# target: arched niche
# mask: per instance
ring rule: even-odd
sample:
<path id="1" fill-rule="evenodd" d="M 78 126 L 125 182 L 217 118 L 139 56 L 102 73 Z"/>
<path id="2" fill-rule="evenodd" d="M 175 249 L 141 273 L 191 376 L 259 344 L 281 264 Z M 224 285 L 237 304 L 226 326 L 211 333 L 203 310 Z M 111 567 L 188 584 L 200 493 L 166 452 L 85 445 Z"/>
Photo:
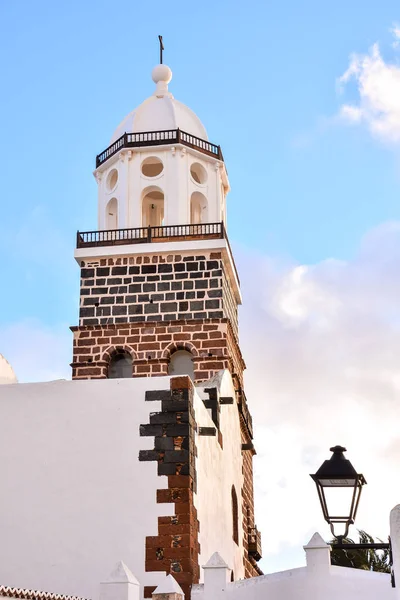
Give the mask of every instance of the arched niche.
<path id="1" fill-rule="evenodd" d="M 124 350 L 119 350 L 112 355 L 109 362 L 108 369 L 108 379 L 117 378 L 131 378 L 133 373 L 133 362 L 131 354 Z"/>
<path id="2" fill-rule="evenodd" d="M 232 485 L 231 492 L 231 497 L 232 519 L 232 536 L 234 541 L 238 546 L 239 542 L 239 521 L 238 500 L 236 490 L 234 485 Z"/>
<path id="3" fill-rule="evenodd" d="M 144 189 L 142 195 L 142 227 L 152 226 L 153 227 L 162 226 L 164 222 L 164 193 L 160 188 L 154 186 Z"/>
<path id="4" fill-rule="evenodd" d="M 191 353 L 185 350 L 178 350 L 171 355 L 171 356 L 168 368 L 168 374 L 173 376 L 186 375 L 190 377 L 193 382 L 194 380 L 194 366 Z"/>
<path id="5" fill-rule="evenodd" d="M 105 222 L 107 230 L 114 229 L 118 229 L 118 200 L 114 197 L 107 203 L 105 213 Z"/>
<path id="6" fill-rule="evenodd" d="M 190 206 L 191 224 L 199 224 L 208 222 L 208 202 L 206 197 L 200 192 L 195 192 L 191 195 Z"/>

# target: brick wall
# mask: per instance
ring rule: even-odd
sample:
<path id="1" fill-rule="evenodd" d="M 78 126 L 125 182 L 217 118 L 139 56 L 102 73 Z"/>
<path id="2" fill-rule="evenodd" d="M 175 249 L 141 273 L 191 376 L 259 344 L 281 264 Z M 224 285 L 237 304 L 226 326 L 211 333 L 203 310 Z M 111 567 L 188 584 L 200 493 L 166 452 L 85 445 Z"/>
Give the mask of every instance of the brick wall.
<path id="1" fill-rule="evenodd" d="M 237 306 L 225 272 L 221 253 L 209 251 L 199 255 L 180 253 L 107 258 L 81 262 L 80 317 L 79 325 L 104 325 L 145 321 L 169 321 L 229 317 L 233 328 L 237 333 Z"/>
<path id="2" fill-rule="evenodd" d="M 254 501 L 253 474 L 253 451 L 249 450 L 242 451 L 243 461 L 242 467 L 243 473 L 242 502 L 243 520 L 243 535 L 244 555 L 243 559 L 245 570 L 245 577 L 248 578 L 257 576 L 261 573 L 256 561 L 248 552 L 248 535 L 251 528 L 255 526 Z M 242 443 L 248 443 L 248 435 L 242 431 Z"/>
<path id="3" fill-rule="evenodd" d="M 133 356 L 133 377 L 168 375 L 168 367 L 171 354 L 178 349 L 185 349 L 192 353 L 196 381 L 206 380 L 222 369 L 227 369 L 242 382 L 245 367 L 237 340 L 227 318 L 220 319 L 186 320 L 167 322 L 145 322 L 103 325 L 87 325 L 71 328 L 74 334 L 73 350 L 72 375 L 73 379 L 107 378 L 109 360 L 115 350 L 124 349 Z"/>

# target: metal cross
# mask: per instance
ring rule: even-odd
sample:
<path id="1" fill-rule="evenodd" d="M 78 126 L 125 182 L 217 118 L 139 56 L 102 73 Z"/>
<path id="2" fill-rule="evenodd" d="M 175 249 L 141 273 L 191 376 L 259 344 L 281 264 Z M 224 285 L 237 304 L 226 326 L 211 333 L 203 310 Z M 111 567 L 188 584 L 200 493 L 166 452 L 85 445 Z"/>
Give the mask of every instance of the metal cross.
<path id="1" fill-rule="evenodd" d="M 160 64 L 163 64 L 163 52 L 164 50 L 163 39 L 161 35 L 159 35 L 158 38 L 159 38 L 160 50 Z"/>

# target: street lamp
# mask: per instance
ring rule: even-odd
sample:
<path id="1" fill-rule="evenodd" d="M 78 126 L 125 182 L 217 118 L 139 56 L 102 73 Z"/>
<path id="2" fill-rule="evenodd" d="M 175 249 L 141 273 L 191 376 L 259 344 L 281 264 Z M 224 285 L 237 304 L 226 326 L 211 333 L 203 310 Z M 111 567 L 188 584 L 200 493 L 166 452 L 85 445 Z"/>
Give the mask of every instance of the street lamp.
<path id="1" fill-rule="evenodd" d="M 383 550 L 389 550 L 390 563 L 391 567 L 393 563 L 390 539 L 388 543 L 349 543 L 343 540 L 348 536 L 349 526 L 354 523 L 360 499 L 362 488 L 366 481 L 363 475 L 357 473 L 349 460 L 344 457 L 345 448 L 338 445 L 329 449 L 333 454 L 329 460 L 324 461 L 316 473 L 310 475 L 316 484 L 324 518 L 329 524 L 335 540 L 332 548 L 344 550 L 364 550 L 368 549 Z M 344 524 L 345 529 L 343 534 L 337 535 L 334 528 L 336 524 Z M 392 586 L 395 587 L 394 573 L 391 568 L 391 578 Z M 341 511 L 336 509 L 341 504 Z"/>
<path id="2" fill-rule="evenodd" d="M 337 539 L 342 539 L 348 535 L 349 525 L 354 524 L 363 485 L 367 482 L 362 474 L 358 474 L 349 460 L 344 457 L 345 448 L 338 445 L 329 449 L 332 453 L 332 457 L 324 462 L 315 474 L 311 476 L 316 485 L 324 517 L 329 524 L 333 535 Z M 336 524 L 344 524 L 345 527 L 343 535 L 336 535 L 334 528 Z"/>

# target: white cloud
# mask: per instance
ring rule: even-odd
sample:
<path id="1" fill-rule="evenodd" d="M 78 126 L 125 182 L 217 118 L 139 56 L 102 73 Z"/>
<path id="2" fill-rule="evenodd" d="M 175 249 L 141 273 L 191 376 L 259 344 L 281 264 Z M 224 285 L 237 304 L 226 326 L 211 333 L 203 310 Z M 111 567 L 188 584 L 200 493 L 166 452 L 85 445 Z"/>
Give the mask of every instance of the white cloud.
<path id="1" fill-rule="evenodd" d="M 246 391 L 255 424 L 258 456 L 256 462 L 257 520 L 264 534 L 264 568 L 269 571 L 304 563 L 301 545 L 317 530 L 329 539 L 329 528 L 323 521 L 314 485 L 309 476 L 330 455 L 329 447 L 338 443 L 347 446 L 349 457 L 368 482 L 362 498 L 357 526 L 383 538 L 388 534 L 389 511 L 400 499 L 400 486 L 392 475 L 400 459 L 400 437 L 398 431 L 400 416 L 400 282 L 398 275 L 400 252 L 400 224 L 389 223 L 369 233 L 362 241 L 357 256 L 349 263 L 330 260 L 311 266 L 281 266 L 259 256 L 242 255 L 244 306 L 241 313 L 241 345 L 247 365 Z"/>
<path id="2" fill-rule="evenodd" d="M 364 123 L 371 133 L 385 142 L 399 143 L 400 139 L 400 68 L 396 63 L 385 62 L 381 54 L 379 46 L 376 42 L 367 54 L 355 54 L 351 57 L 348 69 L 339 79 L 340 88 L 345 91 L 350 82 L 355 82 L 357 94 L 357 101 L 353 103 L 343 103 L 339 110 L 339 116 L 344 120 L 351 123 Z M 395 45 L 400 37 L 400 29 L 396 24 L 391 31 L 395 37 Z"/>
<path id="3" fill-rule="evenodd" d="M 393 40 L 392 45 L 393 48 L 397 48 L 399 46 L 400 42 L 400 25 L 396 23 L 395 22 L 390 30 L 394 38 L 394 42 Z"/>

